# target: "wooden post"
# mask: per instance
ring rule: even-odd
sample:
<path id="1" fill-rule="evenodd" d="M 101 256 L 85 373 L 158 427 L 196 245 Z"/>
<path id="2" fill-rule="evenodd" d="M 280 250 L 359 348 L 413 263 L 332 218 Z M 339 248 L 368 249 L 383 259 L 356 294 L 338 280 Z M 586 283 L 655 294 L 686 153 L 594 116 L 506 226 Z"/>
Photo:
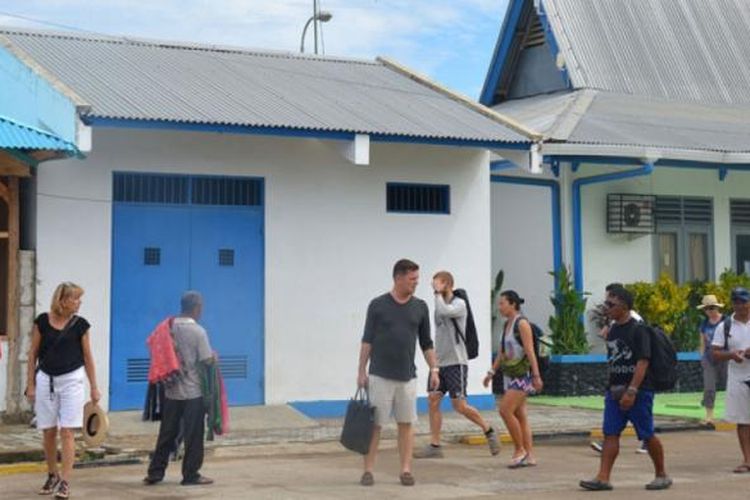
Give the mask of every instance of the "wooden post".
<path id="1" fill-rule="evenodd" d="M 21 340 L 19 336 L 19 264 L 20 222 L 19 181 L 18 177 L 10 176 L 0 191 L 0 196 L 8 206 L 8 252 L 7 315 L 7 329 L 8 347 L 7 360 L 8 366 L 6 382 L 6 414 L 11 420 L 20 416 L 21 402 L 21 374 L 22 370 L 19 359 Z"/>

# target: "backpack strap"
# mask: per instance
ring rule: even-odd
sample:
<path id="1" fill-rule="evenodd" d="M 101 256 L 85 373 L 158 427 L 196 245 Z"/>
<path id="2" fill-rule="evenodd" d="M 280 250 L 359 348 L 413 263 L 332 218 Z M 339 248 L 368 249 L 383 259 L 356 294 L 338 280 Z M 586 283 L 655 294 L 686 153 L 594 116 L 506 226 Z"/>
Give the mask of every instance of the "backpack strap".
<path id="1" fill-rule="evenodd" d="M 730 332 L 732 324 L 732 317 L 733 316 L 729 315 L 724 318 L 722 322 L 724 329 L 724 350 L 727 351 L 729 350 L 728 341 L 729 343 Z"/>
<path id="2" fill-rule="evenodd" d="M 451 320 L 454 326 L 455 330 L 455 338 L 456 344 L 463 343 L 464 345 L 466 344 L 466 340 L 464 335 L 460 328 L 456 319 L 455 318 L 451 318 Z"/>

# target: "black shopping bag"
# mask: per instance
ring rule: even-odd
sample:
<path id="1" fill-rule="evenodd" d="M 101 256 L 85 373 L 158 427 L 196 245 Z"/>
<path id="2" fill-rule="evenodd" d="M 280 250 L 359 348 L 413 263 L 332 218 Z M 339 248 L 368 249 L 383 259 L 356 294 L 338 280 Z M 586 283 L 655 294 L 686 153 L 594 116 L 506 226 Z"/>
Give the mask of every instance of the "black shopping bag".
<path id="1" fill-rule="evenodd" d="M 375 407 L 370 405 L 368 391 L 364 388 L 359 388 L 347 406 L 347 410 L 340 440 L 341 444 L 346 448 L 364 455 L 368 453 L 375 423 Z"/>

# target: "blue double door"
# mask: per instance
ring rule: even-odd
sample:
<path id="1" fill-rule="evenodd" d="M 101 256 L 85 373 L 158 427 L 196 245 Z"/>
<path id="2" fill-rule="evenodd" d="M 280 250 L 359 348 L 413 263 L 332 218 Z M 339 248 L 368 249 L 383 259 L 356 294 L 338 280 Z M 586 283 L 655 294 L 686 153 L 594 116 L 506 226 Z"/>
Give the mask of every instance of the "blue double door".
<path id="1" fill-rule="evenodd" d="M 192 190 L 205 185 L 193 181 L 207 178 L 171 177 L 166 181 L 182 180 L 177 187 L 185 190 L 184 196 L 176 196 L 163 190 L 148 188 L 160 176 L 144 176 L 137 174 L 122 174 L 115 178 L 115 200 L 113 204 L 113 232 L 110 406 L 112 410 L 141 409 L 145 402 L 149 361 L 146 339 L 160 320 L 179 312 L 181 294 L 187 290 L 198 290 L 204 297 L 204 310 L 200 322 L 208 332 L 213 349 L 218 352 L 230 405 L 261 405 L 264 401 L 263 360 L 263 221 L 262 188 L 254 194 L 235 188 L 240 195 L 228 196 L 221 186 L 232 185 L 224 178 L 208 186 L 216 193 L 196 197 Z M 141 179 L 129 193 L 122 190 L 122 179 Z M 263 182 L 258 180 L 236 179 L 236 183 Z"/>

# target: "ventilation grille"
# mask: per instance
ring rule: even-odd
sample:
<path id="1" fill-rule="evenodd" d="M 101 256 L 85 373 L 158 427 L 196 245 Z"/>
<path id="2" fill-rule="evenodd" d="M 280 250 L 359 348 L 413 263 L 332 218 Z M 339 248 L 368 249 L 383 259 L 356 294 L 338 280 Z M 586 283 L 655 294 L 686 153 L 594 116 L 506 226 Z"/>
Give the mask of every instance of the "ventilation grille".
<path id="1" fill-rule="evenodd" d="M 219 249 L 218 256 L 219 266 L 225 266 L 230 267 L 234 266 L 234 249 Z"/>
<path id="2" fill-rule="evenodd" d="M 450 214 L 450 186 L 444 185 L 408 184 L 400 183 L 387 183 L 387 212 L 415 213 Z"/>
<path id="3" fill-rule="evenodd" d="M 731 200 L 730 204 L 731 224 L 737 224 L 750 225 L 750 200 Z"/>
<path id="4" fill-rule="evenodd" d="M 523 47 L 528 48 L 545 44 L 546 40 L 543 26 L 536 12 L 533 12 L 529 28 L 524 41 Z"/>
<path id="5" fill-rule="evenodd" d="M 607 232 L 614 233 L 647 234 L 655 232 L 655 224 L 654 213 L 655 197 L 651 195 L 625 194 L 614 194 L 608 194 L 607 201 Z"/>
<path id="6" fill-rule="evenodd" d="M 690 198 L 659 196 L 656 199 L 656 218 L 657 224 L 711 224 L 713 220 L 712 200 L 704 198 Z"/>
<path id="7" fill-rule="evenodd" d="M 148 382 L 148 374 L 150 362 L 148 358 L 128 358 L 126 372 L 127 382 Z"/>
<path id="8" fill-rule="evenodd" d="M 188 200 L 188 177 L 179 176 L 144 174 L 125 174 L 119 173 L 114 175 L 113 200 L 119 202 L 142 203 L 177 204 L 185 204 Z"/>
<path id="9" fill-rule="evenodd" d="M 192 203 L 198 205 L 248 206 L 257 206 L 262 204 L 261 196 L 262 192 L 260 180 L 253 179 L 220 178 L 204 177 L 192 178 Z"/>
<path id="10" fill-rule="evenodd" d="M 263 202 L 263 185 L 261 179 L 243 178 L 168 175 L 125 173 L 115 173 L 113 181 L 113 201 L 121 203 L 137 203 L 194 205 L 233 206 L 260 206 Z"/>
<path id="11" fill-rule="evenodd" d="M 222 356 L 219 361 L 219 366 L 224 379 L 247 379 L 247 356 Z"/>

